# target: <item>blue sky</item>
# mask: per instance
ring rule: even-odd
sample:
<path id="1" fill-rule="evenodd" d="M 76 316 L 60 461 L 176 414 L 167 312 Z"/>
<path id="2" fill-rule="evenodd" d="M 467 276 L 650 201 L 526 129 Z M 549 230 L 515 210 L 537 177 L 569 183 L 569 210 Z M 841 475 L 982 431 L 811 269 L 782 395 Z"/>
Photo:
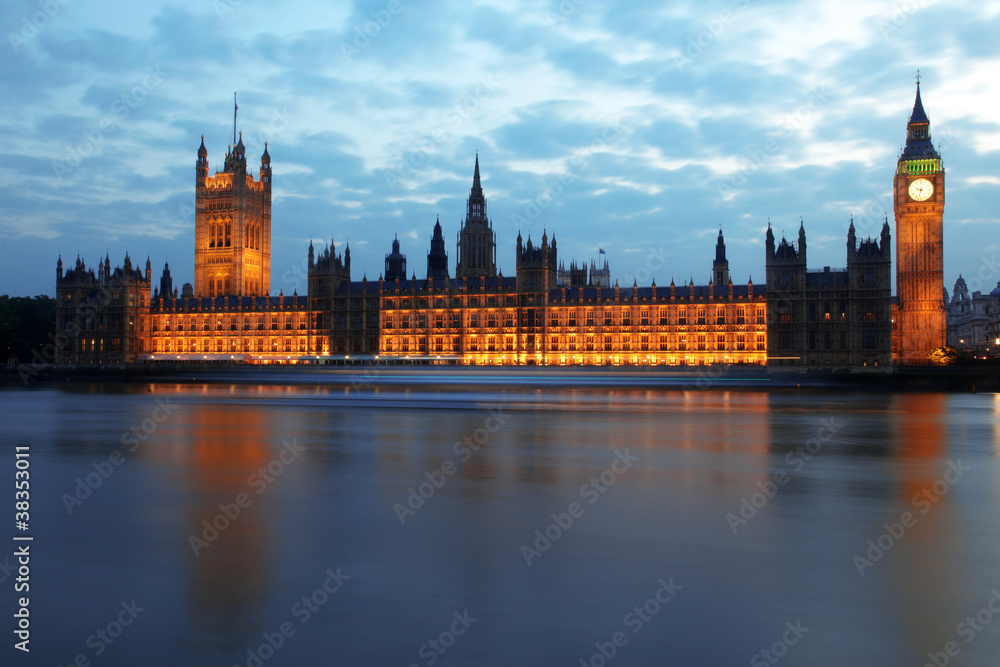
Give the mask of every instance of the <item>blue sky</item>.
<path id="1" fill-rule="evenodd" d="M 860 236 L 877 236 L 883 214 L 892 215 L 890 188 L 920 69 L 925 106 L 947 170 L 944 281 L 949 290 L 961 271 L 975 290 L 1000 281 L 996 228 L 1000 214 L 1000 2 L 907 0 L 657 2 L 605 3 L 588 0 L 300 2 L 85 2 L 78 0 L 12 1 L 0 6 L 3 140 L 0 170 L 0 294 L 54 294 L 56 258 L 72 263 L 79 252 L 90 265 L 107 252 L 116 265 L 127 251 L 142 264 L 149 254 L 156 279 L 168 259 L 176 285 L 193 279 L 194 162 L 203 133 L 213 173 L 232 139 L 233 91 L 239 91 L 239 125 L 255 172 L 266 139 L 273 162 L 272 293 L 305 287 L 300 277 L 309 241 L 350 243 L 354 278 L 377 279 L 396 233 L 413 272 L 423 277 L 434 219 L 442 219 L 453 275 L 456 243 L 477 149 L 502 272 L 513 275 L 515 235 L 557 234 L 561 260 L 590 260 L 602 247 L 621 284 L 709 279 L 717 230 L 724 230 L 734 282 L 764 281 L 764 232 L 770 218 L 777 234 L 795 237 L 800 217 L 806 222 L 809 267 L 844 266 L 847 225 L 852 214 Z"/>

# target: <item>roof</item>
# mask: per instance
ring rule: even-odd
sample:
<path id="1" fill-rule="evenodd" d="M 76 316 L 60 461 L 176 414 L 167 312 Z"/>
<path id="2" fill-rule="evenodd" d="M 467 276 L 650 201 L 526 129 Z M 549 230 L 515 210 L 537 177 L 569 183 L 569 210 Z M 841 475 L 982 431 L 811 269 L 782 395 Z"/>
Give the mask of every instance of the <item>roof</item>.
<path id="1" fill-rule="evenodd" d="M 615 288 L 587 287 L 558 289 L 549 293 L 549 304 L 564 303 L 563 293 L 565 292 L 565 302 L 611 302 L 615 300 Z M 710 296 L 717 302 L 728 302 L 729 285 L 687 285 L 675 286 L 674 291 L 675 300 L 697 300 L 708 301 Z M 671 298 L 671 287 L 651 287 L 619 288 L 618 293 L 620 301 L 637 299 L 641 301 L 652 301 L 655 292 L 656 302 L 669 302 Z M 738 300 L 748 300 L 750 285 L 733 285 L 733 299 Z M 764 286 L 753 285 L 753 299 L 763 298 L 765 294 Z"/>

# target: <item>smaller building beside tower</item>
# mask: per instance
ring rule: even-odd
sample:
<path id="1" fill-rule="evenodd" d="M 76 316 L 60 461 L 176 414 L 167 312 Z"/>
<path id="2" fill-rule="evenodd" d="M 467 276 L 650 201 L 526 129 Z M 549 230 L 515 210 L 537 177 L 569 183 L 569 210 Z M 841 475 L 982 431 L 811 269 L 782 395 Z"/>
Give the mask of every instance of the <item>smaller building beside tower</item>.
<path id="1" fill-rule="evenodd" d="M 988 294 L 977 291 L 970 293 L 965 279 L 959 274 L 947 307 L 947 344 L 974 357 L 1000 357 L 1000 281 Z"/>
<path id="2" fill-rule="evenodd" d="M 847 268 L 808 270 L 806 261 L 807 247 L 804 223 L 800 223 L 797 246 L 793 246 L 784 237 L 776 244 L 772 228 L 768 226 L 766 238 L 768 365 L 834 368 L 863 367 L 889 367 L 891 363 L 892 329 L 890 232 L 887 219 L 883 225 L 879 240 L 867 239 L 858 243 L 852 219 L 847 236 Z"/>
<path id="3" fill-rule="evenodd" d="M 127 253 L 121 266 L 111 267 L 109 255 L 99 264 L 97 274 L 78 256 L 74 268 L 64 271 L 61 256 L 57 263 L 56 300 L 56 362 L 86 365 L 135 363 L 143 349 L 150 298 L 151 266 L 148 258 L 144 273 L 133 265 Z"/>

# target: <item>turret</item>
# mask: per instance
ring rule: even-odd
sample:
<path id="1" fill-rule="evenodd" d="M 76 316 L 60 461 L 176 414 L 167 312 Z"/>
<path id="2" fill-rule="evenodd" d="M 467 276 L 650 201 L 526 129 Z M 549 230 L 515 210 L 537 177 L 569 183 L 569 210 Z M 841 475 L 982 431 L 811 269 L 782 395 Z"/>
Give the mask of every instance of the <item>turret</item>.
<path id="1" fill-rule="evenodd" d="M 196 186 L 201 187 L 205 186 L 209 171 L 208 153 L 204 141 L 204 136 L 202 133 L 201 138 L 201 144 L 197 152 L 196 171 Z"/>
<path id="2" fill-rule="evenodd" d="M 271 179 L 271 160 L 267 148 L 267 142 L 265 142 L 265 147 L 261 158 L 260 177 L 261 182 L 267 184 L 266 187 L 270 187 Z"/>
<path id="3" fill-rule="evenodd" d="M 430 247 L 430 251 L 427 256 L 427 278 L 437 281 L 445 281 L 449 279 L 448 262 L 448 256 L 445 249 L 445 243 L 440 222 L 438 218 L 434 227 Z"/>
<path id="4" fill-rule="evenodd" d="M 385 280 L 405 279 L 406 269 L 406 256 L 401 253 L 398 238 L 393 239 L 391 253 L 385 256 L 385 265 L 384 276 Z"/>
<path id="5" fill-rule="evenodd" d="M 165 298 L 169 298 L 173 291 L 172 279 L 169 268 L 169 264 L 165 262 L 163 272 L 161 276 L 159 290 L 160 294 Z"/>
<path id="6" fill-rule="evenodd" d="M 726 256 L 726 250 L 722 230 L 720 228 L 717 240 L 715 259 L 713 263 L 713 281 L 714 285 L 725 285 L 729 276 L 729 265 Z"/>

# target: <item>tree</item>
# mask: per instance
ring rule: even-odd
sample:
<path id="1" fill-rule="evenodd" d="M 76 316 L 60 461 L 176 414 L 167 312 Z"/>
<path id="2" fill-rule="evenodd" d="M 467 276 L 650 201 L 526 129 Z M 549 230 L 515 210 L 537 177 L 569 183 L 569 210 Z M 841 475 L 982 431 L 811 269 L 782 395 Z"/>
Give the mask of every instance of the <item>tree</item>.
<path id="1" fill-rule="evenodd" d="M 945 366 L 954 365 L 963 360 L 964 354 L 950 345 L 946 345 L 935 349 L 929 354 L 929 361 L 931 365 Z"/>
<path id="2" fill-rule="evenodd" d="M 54 334 L 55 324 L 55 299 L 45 295 L 33 297 L 11 297 L 7 295 L 0 295 L 0 363 L 6 362 L 7 358 L 14 354 L 23 362 L 31 359 L 33 350 L 40 350 L 42 346 L 51 342 L 50 335 Z"/>

